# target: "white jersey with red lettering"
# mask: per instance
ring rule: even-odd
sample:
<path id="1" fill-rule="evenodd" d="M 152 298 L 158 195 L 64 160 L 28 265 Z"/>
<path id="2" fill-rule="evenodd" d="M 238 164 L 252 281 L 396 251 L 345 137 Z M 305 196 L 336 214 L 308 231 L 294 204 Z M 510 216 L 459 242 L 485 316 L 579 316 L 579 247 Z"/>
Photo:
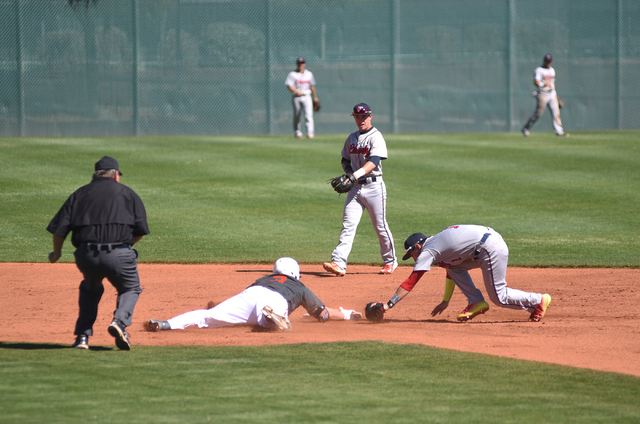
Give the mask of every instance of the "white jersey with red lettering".
<path id="1" fill-rule="evenodd" d="M 290 72 L 287 77 L 285 83 L 286 86 L 290 86 L 300 91 L 304 95 L 308 95 L 312 93 L 310 87 L 316 85 L 316 83 L 313 75 L 310 71 L 305 69 L 302 73 L 295 71 Z"/>
<path id="2" fill-rule="evenodd" d="M 539 91 L 540 90 L 548 92 L 555 90 L 555 72 L 554 68 L 550 67 L 546 68 L 542 66 L 535 69 L 535 80 L 537 83 Z"/>
<path id="3" fill-rule="evenodd" d="M 385 140 L 381 132 L 373 127 L 363 134 L 358 131 L 350 134 L 346 140 L 343 148 L 341 152 L 342 157 L 350 161 L 353 170 L 357 170 L 363 167 L 369 160 L 370 156 L 378 156 L 382 159 L 387 159 L 387 149 Z M 380 164 L 369 173 L 364 177 L 377 177 L 382 176 L 382 161 Z"/>

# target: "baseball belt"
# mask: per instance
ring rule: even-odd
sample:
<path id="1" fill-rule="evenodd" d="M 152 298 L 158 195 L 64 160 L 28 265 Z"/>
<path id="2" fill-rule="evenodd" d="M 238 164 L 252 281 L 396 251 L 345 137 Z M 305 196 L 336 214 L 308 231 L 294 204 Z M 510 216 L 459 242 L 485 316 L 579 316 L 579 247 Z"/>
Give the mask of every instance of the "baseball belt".
<path id="1" fill-rule="evenodd" d="M 84 247 L 88 250 L 93 251 L 105 251 L 109 252 L 112 250 L 122 248 L 127 248 L 131 246 L 125 243 L 85 243 L 80 246 Z"/>
<path id="2" fill-rule="evenodd" d="M 362 185 L 377 181 L 377 177 L 362 177 L 357 180 L 358 185 L 359 184 Z"/>
<path id="3" fill-rule="evenodd" d="M 474 252 L 474 256 L 473 259 L 476 260 L 478 259 L 480 252 L 480 246 L 485 243 L 488 238 L 491 234 L 489 233 L 485 233 L 479 243 L 476 247 Z"/>

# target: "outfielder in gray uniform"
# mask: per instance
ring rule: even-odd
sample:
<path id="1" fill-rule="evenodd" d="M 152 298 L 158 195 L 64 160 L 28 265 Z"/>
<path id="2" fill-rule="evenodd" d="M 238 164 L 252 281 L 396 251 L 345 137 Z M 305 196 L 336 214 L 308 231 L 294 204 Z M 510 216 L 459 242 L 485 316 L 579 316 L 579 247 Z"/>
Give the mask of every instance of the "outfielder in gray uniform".
<path id="1" fill-rule="evenodd" d="M 529 321 L 538 322 L 543 318 L 551 301 L 551 297 L 547 294 L 525 292 L 507 287 L 506 276 L 509 250 L 501 235 L 489 227 L 474 225 L 455 225 L 447 228 L 435 235 L 428 237 L 421 233 L 412 234 L 405 242 L 406 253 L 402 260 L 412 257 L 415 262 L 413 271 L 409 278 L 402 283 L 390 301 L 383 305 L 386 312 L 410 292 L 425 272 L 430 270 L 431 265 L 439 266 L 447 269 L 447 285 L 443 302 L 436 306 L 432 312 L 432 317 L 443 312 L 447 307 L 455 286 L 459 287 L 468 300 L 468 305 L 456 318 L 463 322 L 469 321 L 479 314 L 484 314 L 489 308 L 480 290 L 476 288 L 469 274 L 470 269 L 481 268 L 485 287 L 492 302 L 499 306 L 512 309 L 525 310 L 530 313 Z"/>
<path id="2" fill-rule="evenodd" d="M 526 136 L 530 136 L 530 129 L 540 117 L 544 111 L 545 107 L 548 107 L 551 113 L 554 131 L 555 135 L 568 137 L 570 135 L 564 132 L 560 116 L 560 108 L 555 85 L 555 70 L 551 65 L 553 61 L 551 54 L 547 54 L 543 59 L 543 65 L 535 69 L 534 84 L 537 89 L 536 98 L 537 104 L 536 109 L 522 129 L 522 133 Z"/>
<path id="3" fill-rule="evenodd" d="M 366 103 L 361 103 L 354 106 L 352 115 L 359 130 L 350 134 L 346 140 L 341 153 L 343 169 L 345 173 L 353 175 L 357 181 L 353 188 L 348 192 L 344 208 L 342 229 L 337 247 L 333 250 L 331 262 L 322 264 L 326 271 L 341 276 L 345 276 L 348 256 L 350 254 L 358 225 L 365 209 L 367 210 L 379 239 L 381 254 L 384 265 L 379 274 L 391 274 L 396 269 L 398 264 L 395 252 L 394 241 L 386 219 L 386 204 L 387 196 L 386 187 L 382 178 L 382 160 L 387 159 L 387 148 L 383 135 L 371 124 L 372 114 L 371 109 Z"/>

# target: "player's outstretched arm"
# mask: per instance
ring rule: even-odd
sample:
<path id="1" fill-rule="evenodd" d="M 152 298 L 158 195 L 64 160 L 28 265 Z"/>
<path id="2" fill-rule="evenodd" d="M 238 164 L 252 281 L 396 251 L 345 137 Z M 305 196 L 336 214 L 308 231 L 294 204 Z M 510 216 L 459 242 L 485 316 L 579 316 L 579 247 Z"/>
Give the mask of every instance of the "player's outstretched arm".
<path id="1" fill-rule="evenodd" d="M 338 309 L 328 308 L 326 308 L 329 313 L 329 319 L 336 320 L 343 320 L 358 319 L 362 317 L 362 313 L 358 312 L 354 310 L 346 309 L 341 307 Z"/>

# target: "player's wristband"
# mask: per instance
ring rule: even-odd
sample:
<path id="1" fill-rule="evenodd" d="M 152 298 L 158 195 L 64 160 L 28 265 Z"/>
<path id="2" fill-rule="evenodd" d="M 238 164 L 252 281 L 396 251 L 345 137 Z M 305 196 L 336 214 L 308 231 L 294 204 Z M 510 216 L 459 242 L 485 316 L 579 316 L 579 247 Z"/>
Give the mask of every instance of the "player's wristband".
<path id="1" fill-rule="evenodd" d="M 364 176 L 366 172 L 365 171 L 365 170 L 361 168 L 359 169 L 353 173 L 354 177 L 357 179 L 358 179 Z"/>
<path id="2" fill-rule="evenodd" d="M 390 309 L 401 300 L 397 293 L 392 296 L 392 297 L 387 303 L 388 309 Z"/>
<path id="3" fill-rule="evenodd" d="M 445 288 L 444 301 L 449 302 L 452 296 L 455 286 L 455 284 L 452 279 L 446 278 L 446 284 Z"/>

